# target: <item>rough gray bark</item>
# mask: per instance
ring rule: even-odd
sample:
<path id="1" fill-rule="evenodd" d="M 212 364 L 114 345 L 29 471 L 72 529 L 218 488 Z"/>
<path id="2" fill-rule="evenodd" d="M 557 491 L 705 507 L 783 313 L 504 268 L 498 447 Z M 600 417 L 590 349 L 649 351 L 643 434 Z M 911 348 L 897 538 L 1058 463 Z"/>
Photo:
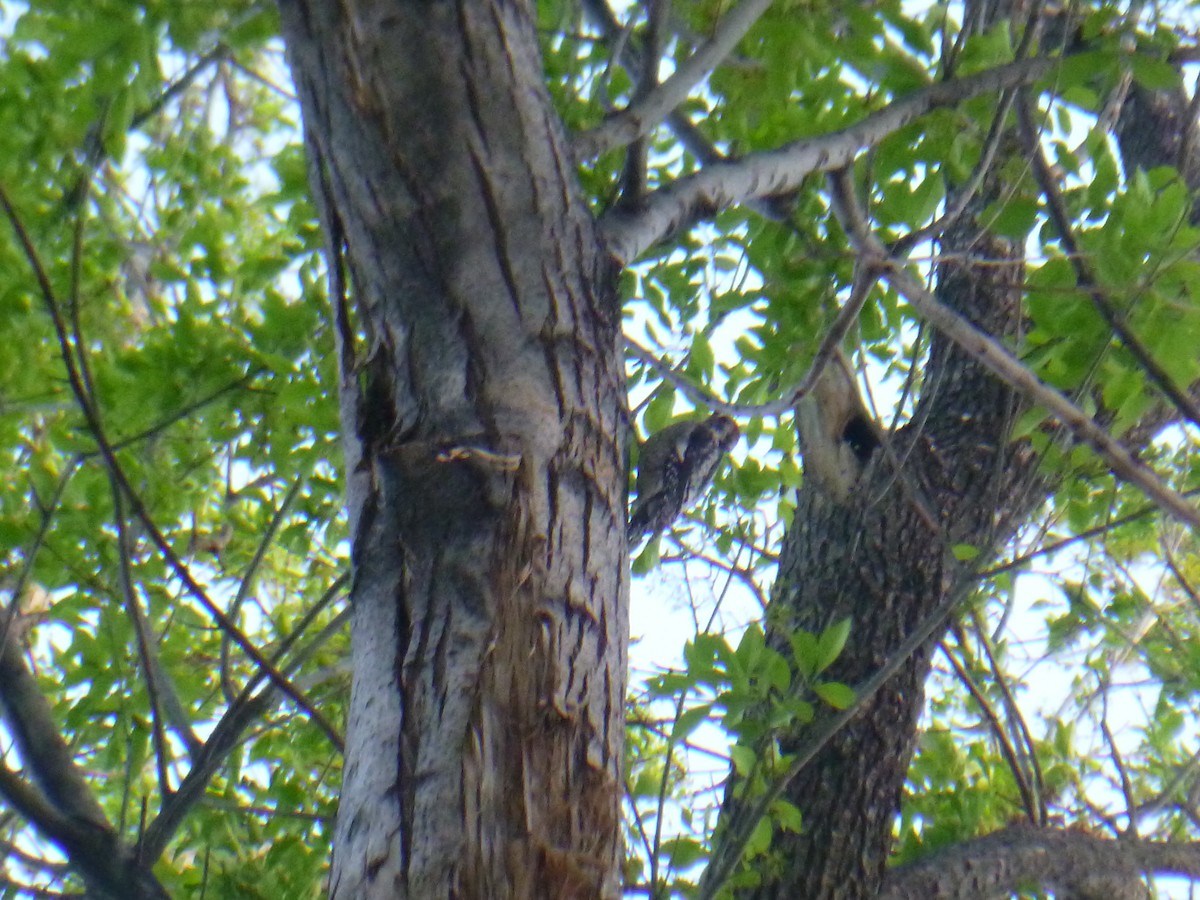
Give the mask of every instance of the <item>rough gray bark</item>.
<path id="1" fill-rule="evenodd" d="M 17 639 L 18 622 L 10 631 L 8 624 L 9 612 L 0 612 L 0 700 L 3 704 L 7 729 L 21 756 L 30 781 L 0 763 L 0 792 L 13 810 L 33 824 L 68 857 L 72 868 L 82 877 L 91 897 L 131 900 L 162 900 L 168 896 L 153 874 L 151 864 L 155 856 L 144 855 L 140 847 L 123 841 L 88 786 L 56 724 L 50 705 L 23 659 L 23 649 Z"/>
<path id="2" fill-rule="evenodd" d="M 847 651 L 828 674 L 853 686 L 877 670 L 921 621 L 971 573 L 957 568 L 945 549 L 965 543 L 986 551 L 1007 541 L 1050 486 L 1037 482 L 1028 450 L 1007 441 L 1017 402 L 995 380 L 943 339 L 935 338 L 914 423 L 895 438 L 902 458 L 915 439 L 906 467 L 935 510 L 944 534 L 936 537 L 915 512 L 912 496 L 880 465 L 847 505 L 833 504 L 814 486 L 805 486 L 782 552 L 771 623 L 817 631 L 848 614 L 854 622 Z M 803 832 L 775 834 L 771 855 L 779 864 L 758 867 L 763 883 L 738 895 L 760 898 L 875 898 L 882 884 L 904 780 L 915 745 L 924 684 L 938 632 L 789 785 L 784 796 L 803 812 Z M 968 216 L 942 239 L 947 263 L 938 268 L 938 299 L 992 335 L 1009 335 L 1017 323 L 1023 278 L 1020 249 L 980 233 Z M 1116 132 L 1129 168 L 1178 165 L 1195 189 L 1200 183 L 1194 128 L 1183 91 L 1149 93 L 1133 87 Z M 974 897 L 970 866 L 943 873 L 936 894 L 894 879 L 894 896 Z M 1053 888 L 1055 880 L 1014 853 L 1003 874 L 1010 891 L 1035 882 Z M 1093 875 L 1102 892 L 1117 883 L 1136 893 L 1126 860 L 1115 860 L 1110 871 L 1094 867 L 1102 856 L 1092 855 Z M 782 743 L 787 750 L 804 745 L 804 730 Z M 1153 430 L 1149 422 L 1127 438 L 1148 440 Z M 730 801 L 725 812 L 735 823 L 743 810 Z M 1166 419 L 1160 409 L 1153 420 L 1160 426 Z M 990 261 L 986 266 L 971 265 L 972 258 Z"/>
<path id="3" fill-rule="evenodd" d="M 627 592 L 624 536 L 624 398 L 612 280 L 590 217 L 575 187 L 571 157 L 546 97 L 528 8 L 504 2 L 412 6 L 364 0 L 281 0 L 285 33 L 305 116 L 314 185 L 330 250 L 342 356 L 342 402 L 355 563 L 354 688 L 333 881 L 334 896 L 613 897 L 618 891 L 618 811 Z M 935 339 L 915 423 L 893 439 L 923 504 L 878 461 L 854 497 L 836 504 L 814 487 L 804 489 L 784 548 L 772 627 L 817 630 L 849 614 L 855 624 L 849 649 L 829 675 L 854 685 L 874 673 L 920 621 L 971 575 L 947 553 L 957 543 L 989 549 L 1005 541 L 1042 496 L 1027 452 L 1007 442 L 1016 404 L 1009 392 L 944 340 Z M 914 744 L 931 644 L 927 644 L 790 785 L 786 796 L 804 812 L 804 833 L 776 836 L 775 855 L 753 897 L 872 897 L 881 885 L 900 793 Z M 939 299 L 993 335 L 1009 335 L 1018 320 L 1023 273 L 1018 248 L 979 236 L 969 220 L 943 240 L 952 261 L 939 271 Z M 1149 105 L 1128 133 L 1155 134 L 1161 125 Z M 973 267 L 966 251 L 992 259 L 991 266 Z M 803 744 L 803 732 L 784 737 L 785 750 Z"/>
<path id="4" fill-rule="evenodd" d="M 304 116 L 314 184 L 334 266 L 335 294 L 348 283 L 353 303 L 336 311 L 341 338 L 342 404 L 354 561 L 353 688 L 332 883 L 334 897 L 610 897 L 619 894 L 619 810 L 628 588 L 624 529 L 626 416 L 614 279 L 575 181 L 573 164 L 543 83 L 530 9 L 520 2 L 404 4 L 376 1 L 289 0 L 281 3 L 284 31 Z"/>
<path id="5" fill-rule="evenodd" d="M 1200 878 L 1200 847 L 1194 844 L 1136 840 L 1115 840 L 1080 830 L 1041 829 L 1025 826 L 1015 826 L 963 844 L 952 846 L 907 866 L 890 871 L 878 900 L 1004 900 L 1033 884 L 1058 896 L 1087 900 L 1143 900 L 1151 895 L 1140 874 L 1144 871 Z"/>
<path id="6" fill-rule="evenodd" d="M 828 676 L 853 686 L 869 678 L 971 572 L 953 560 L 949 548 L 964 543 L 986 550 L 1007 537 L 1038 496 L 1031 489 L 1029 454 L 1006 440 L 1015 407 L 1011 394 L 946 341 L 934 344 L 914 424 L 894 438 L 897 454 L 905 459 L 910 484 L 918 485 L 935 514 L 940 535 L 925 522 L 911 491 L 880 460 L 845 503 L 837 503 L 811 481 L 800 493 L 793 527 L 785 540 L 770 621 L 774 629 L 804 628 L 815 633 L 849 615 L 853 624 L 847 648 Z M 803 833 L 776 833 L 771 856 L 787 863 L 762 868 L 763 883 L 744 895 L 756 897 L 874 897 L 891 847 L 894 819 L 915 740 L 931 653 L 939 633 L 909 660 L 899 673 L 864 703 L 858 717 L 832 739 L 790 784 L 784 796 L 803 812 Z M 994 335 L 1006 332 L 1013 320 L 1017 292 L 1023 268 L 1018 258 L 1009 264 L 942 271 L 940 298 Z M 998 242 L 982 251 L 991 259 L 1013 258 L 1012 250 Z M 783 750 L 793 752 L 804 745 L 803 729 L 782 739 Z M 742 810 L 732 809 L 735 822 Z"/>

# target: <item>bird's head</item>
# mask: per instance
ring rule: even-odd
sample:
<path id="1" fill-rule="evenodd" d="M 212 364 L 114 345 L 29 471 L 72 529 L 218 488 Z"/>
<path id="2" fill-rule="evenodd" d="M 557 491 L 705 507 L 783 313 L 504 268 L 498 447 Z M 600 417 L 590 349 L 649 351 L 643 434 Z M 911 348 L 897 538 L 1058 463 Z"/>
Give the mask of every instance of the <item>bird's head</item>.
<path id="1" fill-rule="evenodd" d="M 736 422 L 731 418 L 723 414 L 713 414 L 707 421 L 707 425 L 716 443 L 726 452 L 731 449 L 740 436 L 740 430 Z"/>

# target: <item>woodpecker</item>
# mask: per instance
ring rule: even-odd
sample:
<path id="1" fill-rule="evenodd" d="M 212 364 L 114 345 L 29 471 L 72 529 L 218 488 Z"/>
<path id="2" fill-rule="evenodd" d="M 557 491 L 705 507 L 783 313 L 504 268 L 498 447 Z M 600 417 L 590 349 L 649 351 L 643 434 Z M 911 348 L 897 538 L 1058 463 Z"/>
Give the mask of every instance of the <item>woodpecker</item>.
<path id="1" fill-rule="evenodd" d="M 720 461 L 738 439 L 740 432 L 734 420 L 725 415 L 715 414 L 702 422 L 686 421 L 673 424 L 650 436 L 642 446 L 639 456 L 636 499 L 629 519 L 628 536 L 630 543 L 635 543 L 647 532 L 655 536 L 672 524 L 682 511 L 696 502 L 708 486 Z"/>

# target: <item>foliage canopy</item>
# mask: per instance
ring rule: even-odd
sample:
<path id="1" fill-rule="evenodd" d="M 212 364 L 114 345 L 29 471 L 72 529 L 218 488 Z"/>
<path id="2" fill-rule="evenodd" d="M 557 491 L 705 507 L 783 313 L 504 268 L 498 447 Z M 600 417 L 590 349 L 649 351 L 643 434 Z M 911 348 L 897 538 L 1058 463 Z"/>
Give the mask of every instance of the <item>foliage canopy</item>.
<path id="1" fill-rule="evenodd" d="M 7 460 L 0 497 L 0 592 L 20 612 L 8 627 L 92 796 L 124 841 L 146 840 L 163 886 L 180 896 L 315 897 L 326 873 L 342 762 L 336 746 L 348 699 L 345 592 L 349 571 L 333 349 L 321 244 L 275 7 L 256 3 L 35 2 L 7 10 L 0 64 L 0 183 L 8 218 L 0 243 L 0 446 Z M 1052 491 L 995 562 L 978 546 L 952 548 L 961 561 L 985 554 L 987 576 L 944 641 L 899 823 L 896 859 L 905 862 L 1028 816 L 1117 834 L 1195 840 L 1200 597 L 1194 536 L 1113 472 L 1112 459 L 1062 432 L 1037 404 L 1013 426 L 1038 452 Z M 1082 5 L 1044 53 L 1066 59 L 1037 77 L 1033 115 L 1055 188 L 1040 180 L 1035 160 L 1007 145 L 1018 110 L 993 84 L 939 103 L 870 140 L 853 166 L 876 237 L 929 277 L 947 212 L 963 194 L 987 197 L 976 212 L 992 233 L 1028 250 L 1022 329 L 1007 345 L 1027 368 L 1124 440 L 1177 492 L 1196 488 L 1195 424 L 1178 428 L 1141 356 L 1114 332 L 1114 317 L 1177 386 L 1200 380 L 1200 265 L 1186 138 L 1176 167 L 1136 168 L 1123 159 L 1113 128 L 1126 92 L 1179 89 L 1190 8 L 1161 20 L 1108 3 Z M 851 292 L 863 253 L 836 214 L 822 169 L 777 196 L 712 210 L 639 253 L 622 278 L 632 406 L 642 435 L 658 430 L 706 397 L 741 414 L 746 437 L 706 504 L 634 564 L 643 573 L 661 561 L 667 587 L 683 586 L 682 560 L 766 603 L 802 476 L 789 397 Z M 960 4 L 791 0 L 766 6 L 731 53 L 647 139 L 646 189 L 679 184 L 734 159 L 862 126 L 945 83 L 1027 62 L 1021 19 L 965 29 Z M 687 891 L 710 851 L 718 794 L 695 789 L 705 722 L 744 741 L 716 748 L 761 791 L 790 764 L 784 748 L 754 753 L 774 726 L 854 706 L 849 688 L 821 675 L 856 634 L 850 621 L 773 645 L 762 623 L 734 613 L 695 630 L 681 671 L 659 672 L 634 689 L 627 759 L 629 884 Z M 593 0 L 537 6 L 546 80 L 564 124 L 582 143 L 648 91 L 637 57 L 655 42 L 639 10 L 628 11 L 632 37 Z M 912 422 L 933 331 L 891 280 L 877 283 L 850 327 L 849 343 L 883 425 Z M 3 778 L 6 897 L 78 888 L 14 785 L 38 780 L 10 680 L 0 679 L 8 717 Z M 729 2 L 676 3 L 660 30 L 664 80 L 728 25 Z M 595 214 L 620 214 L 628 181 L 626 143 L 597 140 L 579 171 Z M 771 831 L 804 829 L 801 811 L 780 799 L 748 843 L 749 868 L 768 865 Z M 261 691 L 286 679 L 291 696 Z"/>

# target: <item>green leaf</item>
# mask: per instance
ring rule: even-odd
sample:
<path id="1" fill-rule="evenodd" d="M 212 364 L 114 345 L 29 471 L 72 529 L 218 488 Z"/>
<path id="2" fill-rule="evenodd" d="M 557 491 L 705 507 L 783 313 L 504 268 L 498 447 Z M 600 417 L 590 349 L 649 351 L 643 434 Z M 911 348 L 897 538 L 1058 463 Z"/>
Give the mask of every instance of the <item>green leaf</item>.
<path id="1" fill-rule="evenodd" d="M 801 832 L 802 820 L 802 814 L 798 807 L 783 799 L 778 799 L 773 802 L 770 809 L 770 814 L 781 830 L 796 833 Z"/>
<path id="2" fill-rule="evenodd" d="M 804 679 L 811 679 L 819 670 L 822 654 L 818 639 L 810 633 L 799 629 L 788 636 L 797 670 Z"/>
<path id="3" fill-rule="evenodd" d="M 1016 240 L 1024 240 L 1032 230 L 1040 210 L 1040 205 L 1036 200 L 1018 196 L 1010 199 L 996 210 L 985 214 L 992 228 L 998 233 Z"/>
<path id="4" fill-rule="evenodd" d="M 703 704 L 685 710 L 677 717 L 671 732 L 671 739 L 673 743 L 678 743 L 685 739 L 697 727 L 708 719 L 712 710 L 712 704 Z"/>
<path id="5" fill-rule="evenodd" d="M 746 845 L 745 855 L 748 860 L 764 855 L 770 847 L 773 831 L 772 820 L 764 815 L 756 824 Z"/>
<path id="6" fill-rule="evenodd" d="M 813 685 L 813 689 L 820 699 L 835 709 L 845 709 L 851 706 L 855 701 L 854 691 L 849 687 L 843 684 L 835 682 L 825 682 Z"/>
<path id="7" fill-rule="evenodd" d="M 1181 84 L 1181 74 L 1177 68 L 1168 61 L 1134 53 L 1125 58 L 1136 83 L 1143 88 L 1152 91 L 1177 90 Z"/>
<path id="8" fill-rule="evenodd" d="M 746 746 L 740 744 L 736 744 L 730 749 L 731 758 L 735 771 L 742 776 L 748 776 L 753 770 L 757 759 L 752 749 Z"/>
<path id="9" fill-rule="evenodd" d="M 814 674 L 820 673 L 829 667 L 841 654 L 850 632 L 851 622 L 850 617 L 845 617 L 826 628 L 818 638 L 815 655 L 815 667 Z"/>
<path id="10" fill-rule="evenodd" d="M 706 336 L 701 333 L 693 334 L 689 368 L 693 369 L 697 376 L 710 377 L 715 364 L 713 351 Z"/>
<path id="11" fill-rule="evenodd" d="M 691 838 L 683 837 L 678 837 L 662 841 L 661 855 L 668 860 L 673 869 L 685 869 L 708 857 L 708 851 L 704 844 Z"/>

